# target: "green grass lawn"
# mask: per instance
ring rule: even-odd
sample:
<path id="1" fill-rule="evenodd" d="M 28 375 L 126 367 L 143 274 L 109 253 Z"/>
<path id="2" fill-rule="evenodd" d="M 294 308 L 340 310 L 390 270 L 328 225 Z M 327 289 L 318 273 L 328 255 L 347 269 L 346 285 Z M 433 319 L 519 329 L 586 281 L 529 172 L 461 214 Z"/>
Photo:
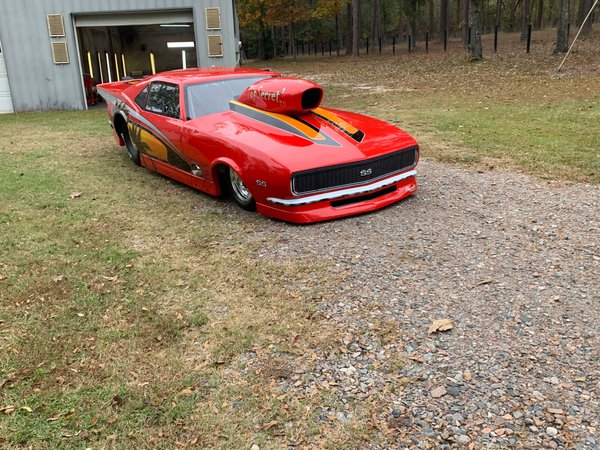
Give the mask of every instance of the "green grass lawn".
<path id="1" fill-rule="evenodd" d="M 425 146 L 425 154 L 444 161 L 474 163 L 496 159 L 501 164 L 508 164 L 539 176 L 576 181 L 600 182 L 600 97 L 600 92 L 584 100 L 565 99 L 555 102 L 534 101 L 523 104 L 517 101 L 495 101 L 486 98 L 484 93 L 478 93 L 466 103 L 463 98 L 445 98 L 444 108 L 440 108 L 432 99 L 410 111 L 381 111 L 380 115 L 400 126 L 406 122 L 416 135 L 421 135 Z"/>
<path id="2" fill-rule="evenodd" d="M 294 428 L 279 434 L 284 438 L 312 434 L 302 404 L 284 407 L 267 383 L 247 367 L 246 352 L 263 350 L 273 358 L 288 351 L 302 352 L 321 325 L 311 318 L 312 304 L 308 299 L 320 294 L 317 288 L 301 291 L 295 287 L 300 283 L 317 286 L 319 268 L 305 263 L 290 265 L 255 258 L 262 241 L 247 242 L 258 216 L 243 213 L 236 219 L 221 212 L 228 205 L 134 166 L 112 140 L 104 112 L 15 114 L 0 117 L 0 152 L 3 160 L 0 175 L 0 448 L 78 448 L 104 446 L 112 448 L 173 448 L 177 442 L 204 447 L 242 448 L 250 441 L 262 445 L 274 437 L 260 428 L 273 420 L 297 422 Z M 292 341 L 298 335 L 305 336 L 304 344 Z"/>

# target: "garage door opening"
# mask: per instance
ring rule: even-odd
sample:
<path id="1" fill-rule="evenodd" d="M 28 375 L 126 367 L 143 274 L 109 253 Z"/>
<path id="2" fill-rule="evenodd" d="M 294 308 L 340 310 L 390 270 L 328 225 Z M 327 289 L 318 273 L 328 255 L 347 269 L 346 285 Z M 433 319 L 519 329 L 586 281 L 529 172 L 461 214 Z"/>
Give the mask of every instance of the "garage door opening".
<path id="1" fill-rule="evenodd" d="M 195 46 L 195 33 L 192 10 L 186 11 L 153 12 L 130 14 L 109 14 L 76 16 L 75 20 L 85 94 L 89 106 L 99 99 L 93 92 L 93 86 L 99 83 L 119 81 L 125 78 L 139 78 L 163 71 L 197 67 L 197 56 Z"/>

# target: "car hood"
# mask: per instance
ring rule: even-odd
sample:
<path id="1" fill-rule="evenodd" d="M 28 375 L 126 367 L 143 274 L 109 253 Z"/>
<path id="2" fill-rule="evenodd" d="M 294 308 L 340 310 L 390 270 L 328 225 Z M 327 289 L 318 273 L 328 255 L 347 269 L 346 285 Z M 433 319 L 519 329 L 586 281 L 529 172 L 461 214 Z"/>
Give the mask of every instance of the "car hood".
<path id="1" fill-rule="evenodd" d="M 185 123 L 193 131 L 220 141 L 224 148 L 237 148 L 252 154 L 262 153 L 271 160 L 279 163 L 293 172 L 326 166 L 355 162 L 374 157 L 397 150 L 417 145 L 416 141 L 407 133 L 388 123 L 362 115 L 330 109 L 318 108 L 307 114 L 294 117 L 262 111 L 236 102 L 232 102 L 232 110 L 191 120 Z"/>

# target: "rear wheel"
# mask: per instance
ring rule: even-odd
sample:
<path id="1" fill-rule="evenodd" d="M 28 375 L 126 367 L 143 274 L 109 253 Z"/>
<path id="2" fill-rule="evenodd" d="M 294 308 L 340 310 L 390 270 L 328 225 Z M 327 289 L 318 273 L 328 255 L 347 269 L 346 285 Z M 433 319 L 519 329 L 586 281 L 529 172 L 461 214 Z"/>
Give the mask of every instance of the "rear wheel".
<path id="1" fill-rule="evenodd" d="M 242 208 L 248 211 L 254 211 L 256 208 L 256 203 L 252 195 L 235 170 L 229 167 L 229 189 L 232 197 L 237 204 Z"/>
<path id="2" fill-rule="evenodd" d="M 141 165 L 140 154 L 135 145 L 131 139 L 127 125 L 124 119 L 118 114 L 115 118 L 115 128 L 118 135 L 122 138 L 128 153 L 131 159 L 135 164 L 139 166 Z"/>
<path id="3" fill-rule="evenodd" d="M 127 128 L 122 135 L 123 140 L 124 140 L 127 151 L 130 157 L 135 164 L 139 166 L 141 165 L 141 161 L 139 152 L 132 141 L 129 134 Z"/>

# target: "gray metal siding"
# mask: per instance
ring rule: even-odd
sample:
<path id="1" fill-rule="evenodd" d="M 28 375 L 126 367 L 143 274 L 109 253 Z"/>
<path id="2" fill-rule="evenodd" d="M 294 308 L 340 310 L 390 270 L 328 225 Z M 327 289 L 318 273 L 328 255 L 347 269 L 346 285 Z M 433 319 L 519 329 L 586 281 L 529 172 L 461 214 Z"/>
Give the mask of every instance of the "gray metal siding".
<path id="1" fill-rule="evenodd" d="M 81 72 L 73 19 L 75 15 L 87 13 L 128 12 L 154 10 L 191 9 L 194 14 L 194 24 L 196 32 L 196 49 L 199 67 L 218 66 L 233 66 L 237 64 L 237 41 L 232 0 L 17 0 L 0 0 L 0 37 L 2 42 L 15 111 L 27 111 L 57 109 L 82 109 L 86 107 L 83 93 Z M 217 32 L 206 32 L 204 7 L 221 7 L 223 47 L 224 58 L 209 58 L 208 53 L 206 36 Z M 46 20 L 47 14 L 63 14 L 66 34 L 66 38 L 49 38 Z M 64 65 L 55 65 L 52 60 L 51 42 L 63 41 L 67 42 L 71 63 Z"/>

